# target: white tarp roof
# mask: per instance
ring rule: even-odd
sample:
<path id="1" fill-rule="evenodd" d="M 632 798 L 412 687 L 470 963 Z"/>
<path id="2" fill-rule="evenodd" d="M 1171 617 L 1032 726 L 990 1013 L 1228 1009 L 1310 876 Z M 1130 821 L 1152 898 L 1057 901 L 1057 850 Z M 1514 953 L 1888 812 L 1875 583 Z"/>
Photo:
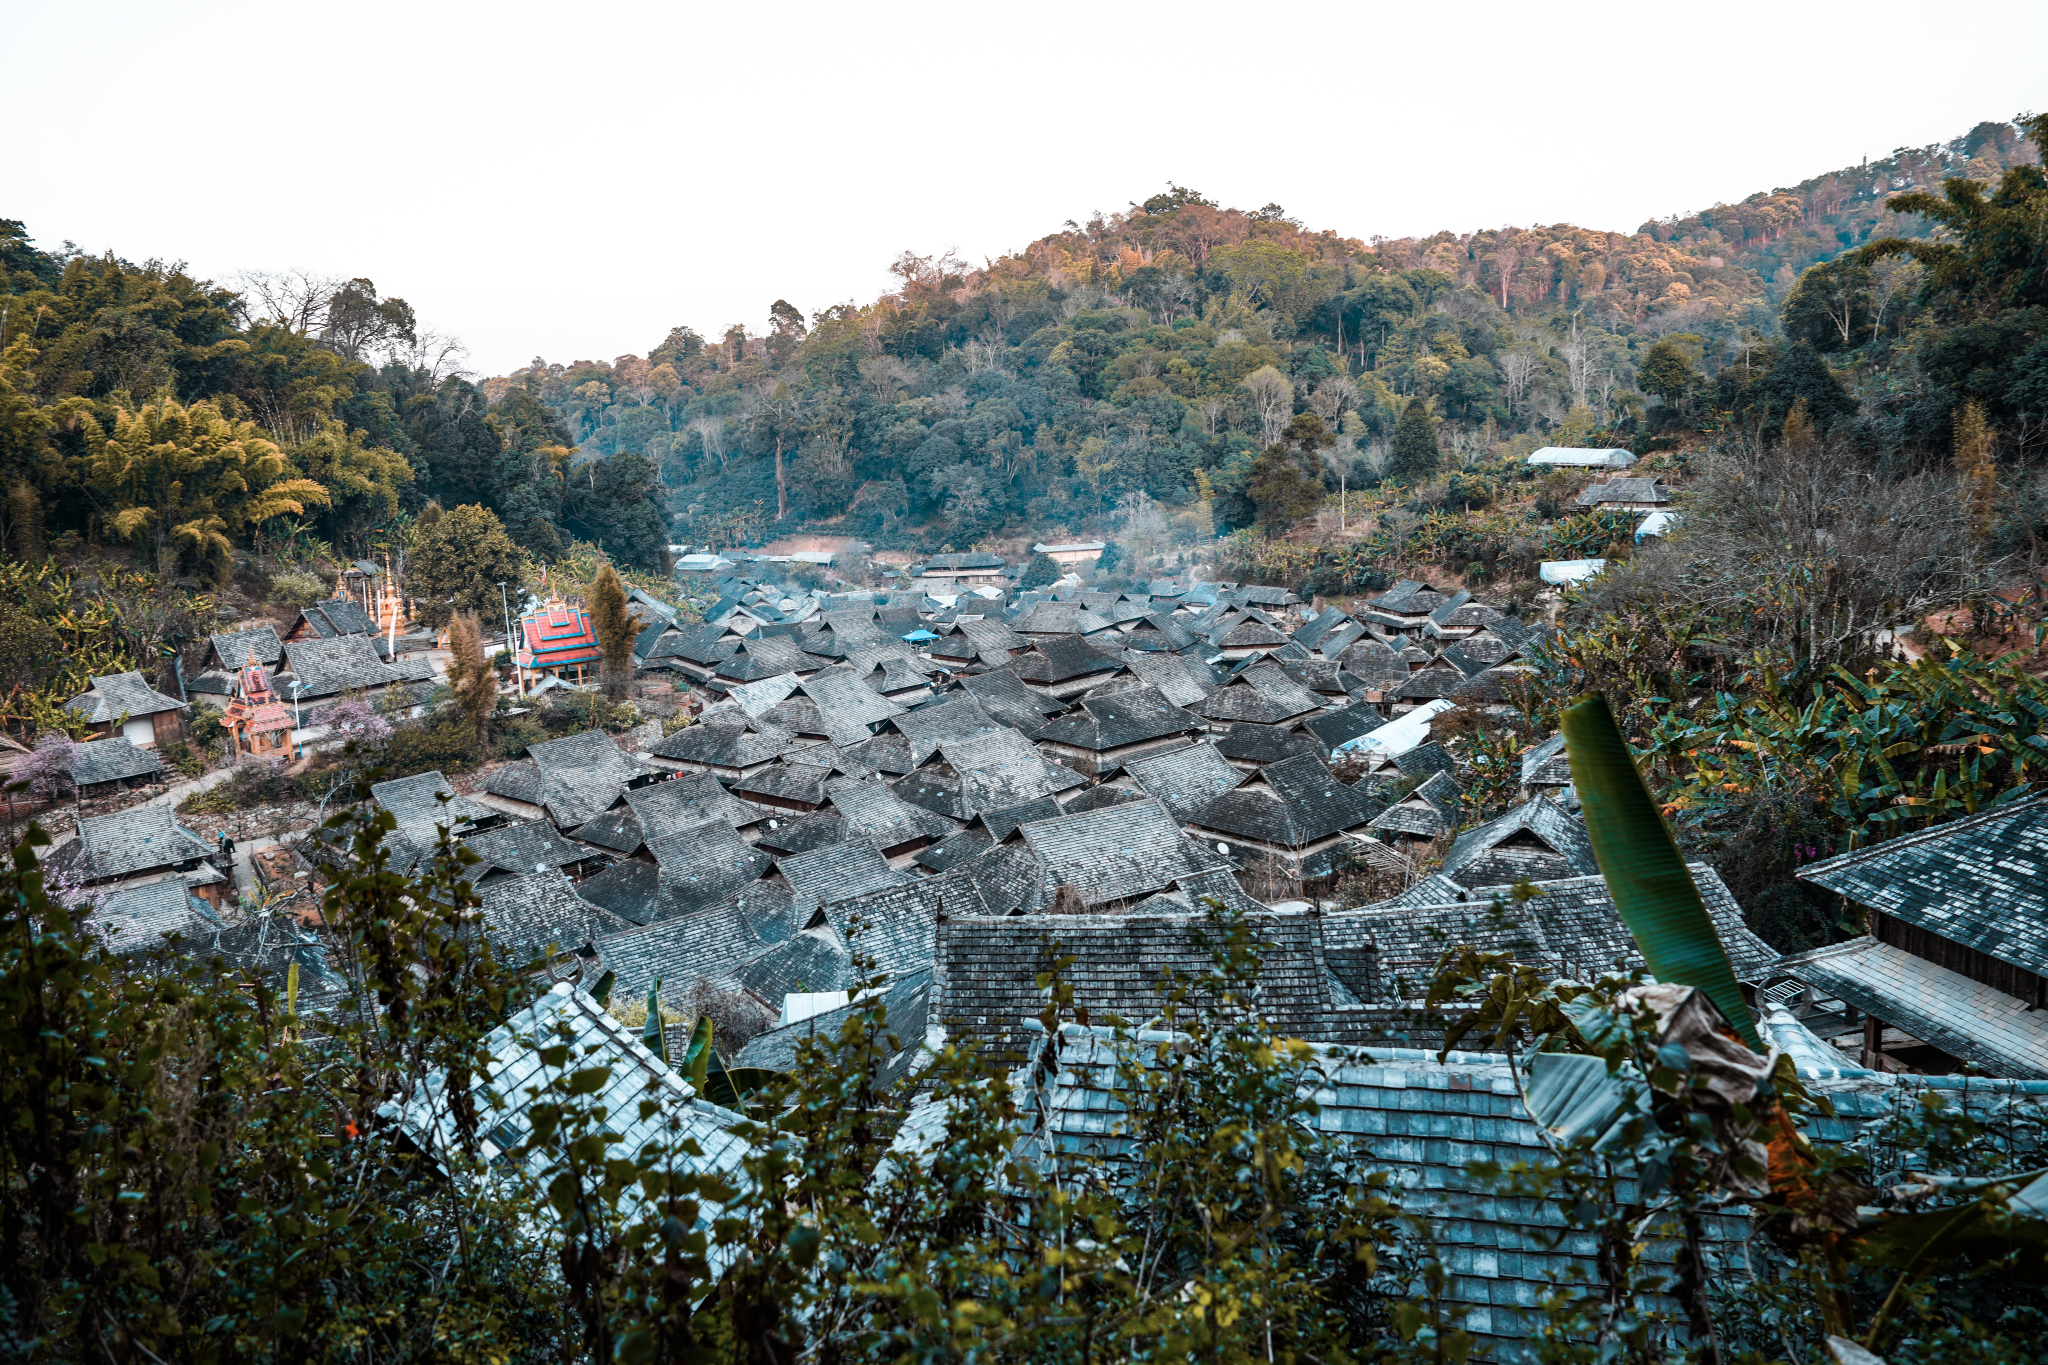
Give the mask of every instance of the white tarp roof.
<path id="1" fill-rule="evenodd" d="M 1539 575 L 1543 582 L 1559 585 L 1580 582 L 1603 572 L 1608 562 L 1603 558 L 1566 561 L 1549 561 L 1539 564 Z"/>
<path id="2" fill-rule="evenodd" d="M 1680 517 L 1678 513 L 1659 510 L 1650 512 L 1636 529 L 1635 536 L 1638 541 L 1647 536 L 1663 536 L 1673 527 L 1678 524 Z"/>
<path id="3" fill-rule="evenodd" d="M 1427 702 L 1393 721 L 1338 745 L 1333 752 L 1340 753 L 1373 748 L 1390 756 L 1398 756 L 1419 746 L 1427 740 L 1430 730 L 1430 721 L 1436 715 L 1456 708 L 1456 704 L 1448 699 L 1439 698 Z"/>
<path id="4" fill-rule="evenodd" d="M 1633 464 L 1636 458 L 1630 451 L 1618 448 L 1591 449 L 1550 446 L 1538 449 L 1528 456 L 1526 462 L 1530 464 L 1576 467 L 1611 468 L 1625 468 Z"/>

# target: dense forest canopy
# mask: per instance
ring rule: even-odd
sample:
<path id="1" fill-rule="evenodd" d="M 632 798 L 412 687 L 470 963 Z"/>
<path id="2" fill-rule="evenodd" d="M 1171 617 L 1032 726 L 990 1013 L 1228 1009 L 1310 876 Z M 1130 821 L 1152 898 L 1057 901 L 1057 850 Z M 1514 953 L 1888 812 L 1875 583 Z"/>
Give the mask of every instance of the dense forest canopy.
<path id="1" fill-rule="evenodd" d="M 1650 445 L 1677 423 L 1700 429 L 1747 416 L 1780 423 L 1797 395 L 1821 409 L 1873 395 L 1842 388 L 1811 355 L 1911 345 L 1913 373 L 1866 365 L 1886 441 L 1945 453 L 1953 410 L 1981 351 L 2033 336 L 2031 303 L 1931 342 L 1919 260 L 1864 251 L 1871 243 L 1925 241 L 1945 222 L 1935 192 L 1952 176 L 1987 182 L 2038 157 L 2014 125 L 1985 122 L 1963 137 L 1622 234 L 1560 225 L 1369 241 L 1305 227 L 1278 205 L 1233 210 L 1179 185 L 984 263 L 904 252 L 888 295 L 809 311 L 776 298 L 765 330 L 675 328 L 645 355 L 532 365 L 479 383 L 460 368 L 461 350 L 369 280 L 250 275 L 235 288 L 193 278 L 178 264 L 37 248 L 21 223 L 0 224 L 0 483 L 36 495 L 44 523 L 7 535 L 123 542 L 201 578 L 222 573 L 237 539 L 318 537 L 351 554 L 370 551 L 428 505 L 483 505 L 541 562 L 589 540 L 629 565 L 660 570 L 670 541 L 744 543 L 803 526 L 919 549 L 1113 529 L 1142 510 L 1188 544 L 1237 526 L 1277 527 L 1321 485 L 1361 487 L 1557 442 Z M 1992 419 L 2024 444 L 2031 391 L 2016 375 L 1990 398 Z M 1290 421 L 1315 415 L 1328 439 L 1282 442 Z M 1299 452 L 1285 478 L 1255 465 L 1275 448 Z"/>

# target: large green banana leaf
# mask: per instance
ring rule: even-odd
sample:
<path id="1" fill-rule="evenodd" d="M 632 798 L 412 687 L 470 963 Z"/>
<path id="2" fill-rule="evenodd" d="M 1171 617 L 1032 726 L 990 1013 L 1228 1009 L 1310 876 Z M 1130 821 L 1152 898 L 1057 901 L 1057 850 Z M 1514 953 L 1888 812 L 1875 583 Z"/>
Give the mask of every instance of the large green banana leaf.
<path id="1" fill-rule="evenodd" d="M 1570 767 L 1600 868 L 1621 917 L 1638 943 L 1650 972 L 1660 981 L 1693 986 L 1704 992 L 1753 1050 L 1764 1051 L 1724 948 L 1675 843 L 1639 773 L 1604 697 L 1589 693 L 1560 713 Z"/>
<path id="2" fill-rule="evenodd" d="M 1957 1257 L 1977 1263 L 2018 1252 L 2008 1269 L 2030 1280 L 2048 1279 L 2048 1170 L 1996 1178 L 1925 1177 L 1949 1195 L 1971 1196 L 1973 1202 L 1926 1211 L 1866 1213 L 1864 1229 L 1855 1240 L 1856 1259 L 1890 1265 L 1906 1271 L 1927 1269 Z"/>

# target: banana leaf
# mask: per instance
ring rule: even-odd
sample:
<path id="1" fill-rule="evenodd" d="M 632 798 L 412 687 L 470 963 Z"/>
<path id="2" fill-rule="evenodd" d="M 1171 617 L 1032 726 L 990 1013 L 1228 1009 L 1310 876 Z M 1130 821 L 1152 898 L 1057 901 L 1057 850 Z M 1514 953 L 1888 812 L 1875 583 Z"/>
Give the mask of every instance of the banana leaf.
<path id="1" fill-rule="evenodd" d="M 1979 1264 L 2017 1251 L 2011 1269 L 2024 1278 L 2036 1281 L 2048 1279 L 2048 1169 L 1997 1178 L 1922 1177 L 1948 1194 L 1972 1196 L 1972 1202 L 1932 1210 L 1867 1214 L 1854 1248 L 1857 1260 L 1889 1265 L 1909 1272 L 1959 1258 Z"/>
<path id="2" fill-rule="evenodd" d="M 712 1042 L 713 1022 L 708 1016 L 700 1016 L 693 1030 L 692 1037 L 682 1061 L 682 1068 L 699 1095 L 707 1094 L 708 1069 L 713 1056 Z"/>
<path id="3" fill-rule="evenodd" d="M 616 982 L 616 975 L 614 971 L 606 970 L 589 992 L 600 1008 L 608 1008 L 610 995 Z"/>
<path id="4" fill-rule="evenodd" d="M 1640 775 L 1604 697 L 1590 693 L 1562 710 L 1561 719 L 1572 777 L 1580 798 L 1599 866 L 1620 915 L 1638 943 L 1650 972 L 1660 981 L 1693 986 L 1704 992 L 1752 1050 L 1764 1051 L 1722 943 L 1672 837 Z"/>

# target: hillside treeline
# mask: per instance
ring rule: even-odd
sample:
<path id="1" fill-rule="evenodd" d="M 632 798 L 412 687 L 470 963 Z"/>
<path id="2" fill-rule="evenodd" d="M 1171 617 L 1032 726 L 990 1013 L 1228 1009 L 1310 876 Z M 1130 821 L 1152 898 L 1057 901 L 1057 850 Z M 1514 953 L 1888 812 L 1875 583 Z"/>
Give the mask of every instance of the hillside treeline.
<path id="1" fill-rule="evenodd" d="M 0 489 L 7 493 L 5 536 L 14 554 L 31 561 L 65 538 L 135 546 L 149 566 L 216 581 L 228 572 L 234 547 L 320 540 L 347 556 L 394 538 L 429 500 L 489 505 L 519 544 L 545 560 L 578 538 L 600 542 L 626 562 L 659 567 L 666 552 L 653 468 L 631 455 L 578 474 L 572 438 L 558 416 L 524 388 L 489 404 L 458 368 L 460 348 L 422 328 L 403 298 L 382 297 L 373 282 L 254 276 L 239 290 L 195 279 L 176 263 L 37 249 L 20 222 L 0 220 Z"/>
<path id="2" fill-rule="evenodd" d="M 1987 181 L 2038 156 L 2014 125 L 1985 122 L 1963 137 L 1624 234 L 1559 226 L 1367 241 L 1306 229 L 1277 205 L 1238 211 L 1182 186 L 1037 240 L 1023 251 L 979 264 L 906 252 L 892 266 L 898 287 L 878 300 L 806 311 L 778 298 L 765 333 L 734 325 L 713 336 L 680 326 L 645 356 L 532 365 L 483 386 L 494 398 L 526 388 L 560 413 L 586 451 L 644 453 L 658 464 L 688 536 L 722 542 L 807 523 L 922 548 L 963 547 L 1016 526 L 1046 536 L 1114 523 L 1140 493 L 1166 507 L 1184 538 L 1264 521 L 1253 463 L 1297 414 L 1315 413 L 1329 434 L 1311 463 L 1331 492 L 1405 472 L 1397 426 L 1418 401 L 1438 458 L 1454 466 L 1548 442 L 1648 444 L 1677 430 L 1754 416 L 1782 423 L 1787 404 L 1744 395 L 1781 360 L 1779 316 L 1806 268 L 1878 239 L 1927 237 L 1934 220 L 1887 207 L 1887 199 L 1961 176 Z M 1884 274 L 1880 332 L 1895 339 L 1916 324 L 1916 275 L 1901 265 Z M 1947 436 L 1924 420 L 1907 433 L 1932 450 Z"/>

